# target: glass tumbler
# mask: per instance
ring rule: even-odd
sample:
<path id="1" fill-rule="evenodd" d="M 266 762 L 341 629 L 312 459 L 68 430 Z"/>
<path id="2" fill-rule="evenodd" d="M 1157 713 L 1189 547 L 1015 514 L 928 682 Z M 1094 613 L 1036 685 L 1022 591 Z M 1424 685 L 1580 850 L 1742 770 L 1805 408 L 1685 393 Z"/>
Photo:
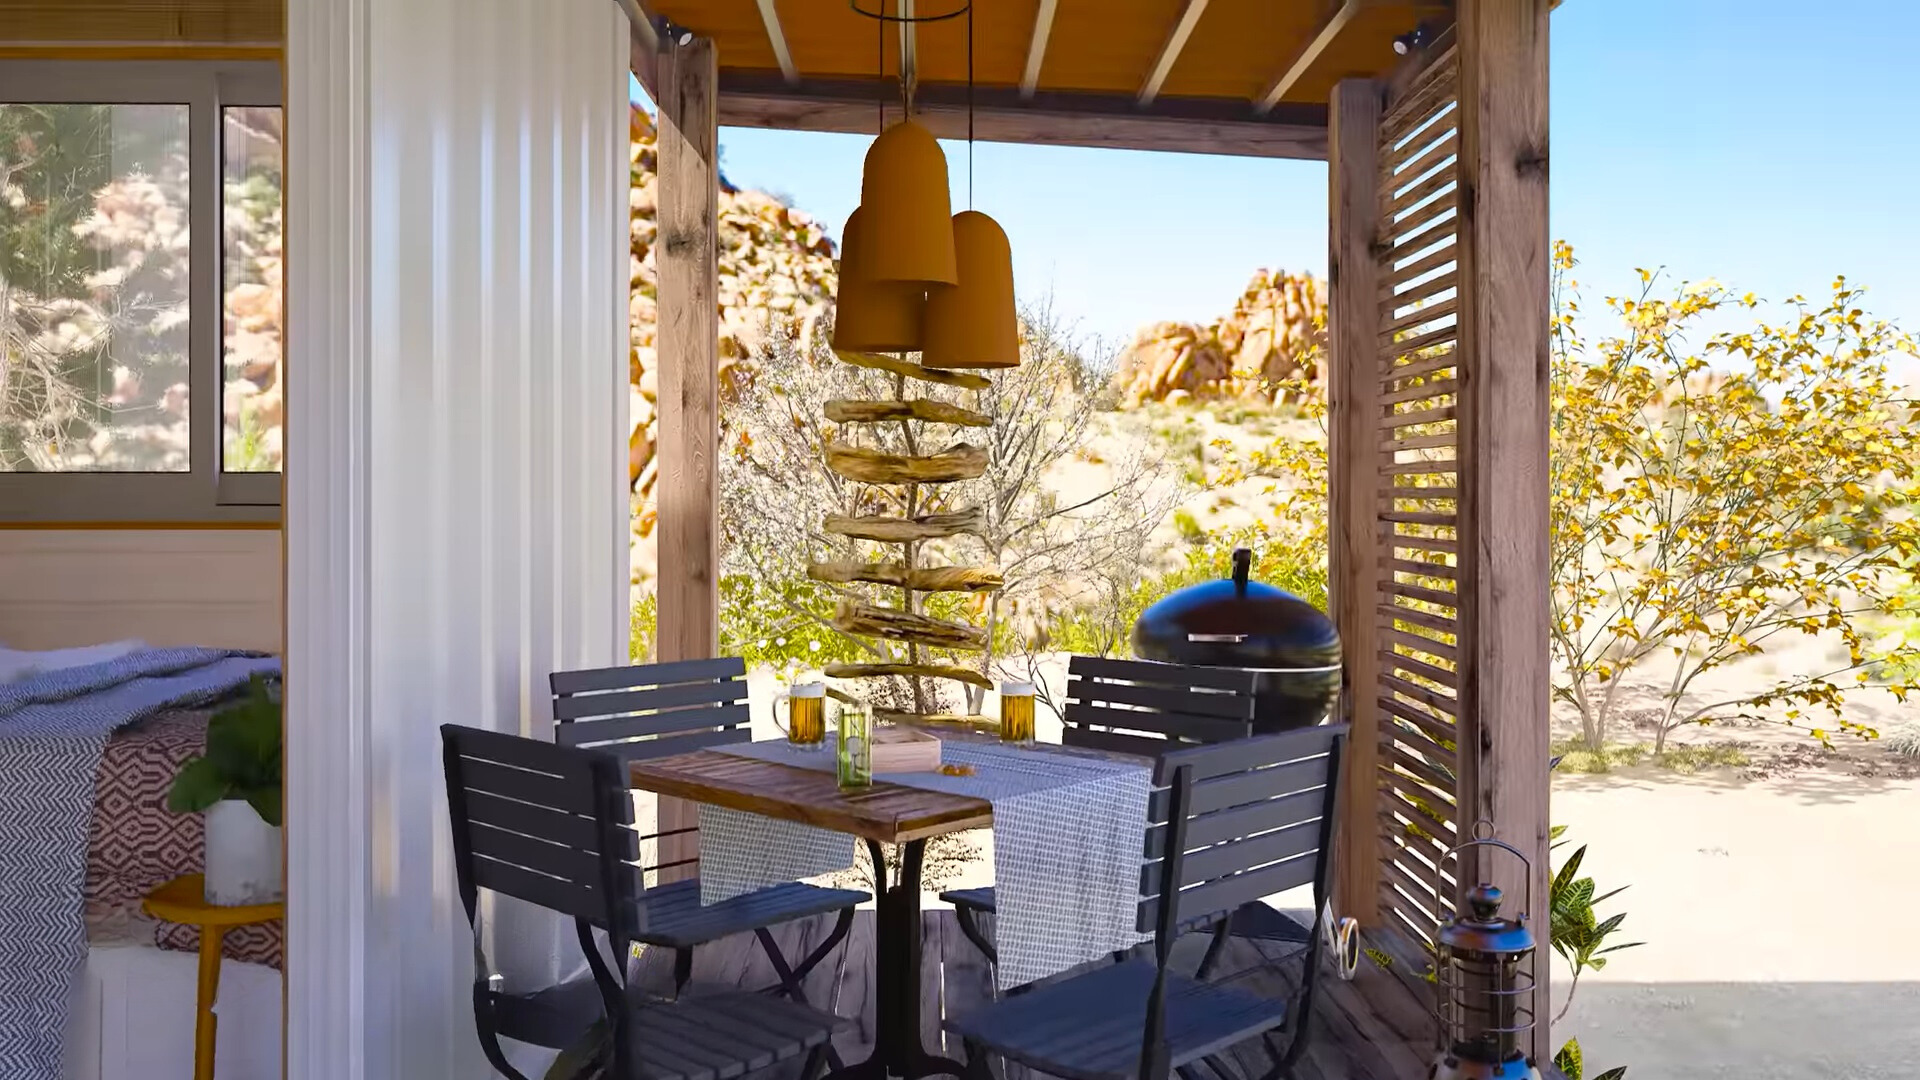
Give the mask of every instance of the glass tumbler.
<path id="1" fill-rule="evenodd" d="M 872 713 L 865 704 L 838 703 L 836 724 L 837 734 L 836 772 L 839 786 L 844 789 L 863 788 L 872 784 Z"/>

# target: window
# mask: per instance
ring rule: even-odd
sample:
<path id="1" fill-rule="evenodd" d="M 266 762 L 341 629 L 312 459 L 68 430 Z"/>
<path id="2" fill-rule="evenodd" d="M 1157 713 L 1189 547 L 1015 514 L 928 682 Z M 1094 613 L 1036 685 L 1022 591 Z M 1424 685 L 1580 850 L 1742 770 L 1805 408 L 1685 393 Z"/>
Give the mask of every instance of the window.
<path id="1" fill-rule="evenodd" d="M 277 518 L 281 453 L 281 80 L 276 64 L 0 62 L 0 520 L 242 521 Z"/>

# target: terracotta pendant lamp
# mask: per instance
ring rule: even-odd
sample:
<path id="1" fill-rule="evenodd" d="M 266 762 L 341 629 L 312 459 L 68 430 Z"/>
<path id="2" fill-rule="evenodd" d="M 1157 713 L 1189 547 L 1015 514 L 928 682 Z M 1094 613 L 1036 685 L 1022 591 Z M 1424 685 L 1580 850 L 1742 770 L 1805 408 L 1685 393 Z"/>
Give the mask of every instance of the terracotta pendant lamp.
<path id="1" fill-rule="evenodd" d="M 912 352 L 921 350 L 925 286 L 912 282 L 873 281 L 869 269 L 874 239 L 866 230 L 863 209 L 856 208 L 844 226 L 836 299 L 832 347 L 837 350 L 860 352 Z"/>
<path id="2" fill-rule="evenodd" d="M 929 130 L 908 118 L 883 131 L 870 146 L 864 161 L 861 205 L 870 242 L 864 267 L 871 280 L 882 282 L 916 282 L 925 285 L 951 285 L 957 282 L 955 237 L 950 222 L 951 209 L 945 153 Z"/>
<path id="3" fill-rule="evenodd" d="M 958 281 L 954 285 L 930 287 L 926 307 L 922 362 L 927 368 L 1012 368 L 1020 364 L 1019 337 L 1009 240 L 1000 225 L 987 215 L 970 208 L 952 218 L 950 230 L 955 240 Z M 968 12 L 968 197 L 972 203 L 973 89 L 972 18 Z"/>
<path id="4" fill-rule="evenodd" d="M 931 288 L 926 301 L 922 364 L 930 368 L 1011 368 L 1021 363 L 1010 245 L 1004 230 L 987 214 L 969 210 L 953 216 L 951 228 L 955 243 L 959 283 Z"/>

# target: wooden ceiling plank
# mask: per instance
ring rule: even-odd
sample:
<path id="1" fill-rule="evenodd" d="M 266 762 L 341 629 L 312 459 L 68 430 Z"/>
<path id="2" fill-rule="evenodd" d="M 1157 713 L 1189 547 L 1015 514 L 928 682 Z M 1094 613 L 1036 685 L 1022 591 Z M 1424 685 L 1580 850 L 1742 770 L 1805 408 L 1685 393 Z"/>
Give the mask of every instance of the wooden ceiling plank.
<path id="1" fill-rule="evenodd" d="M 1034 28 L 1031 36 L 1025 66 L 1019 88 L 1020 96 L 1024 99 L 1031 99 L 1036 91 L 1052 28 L 1058 0 L 1039 0 Z"/>
<path id="2" fill-rule="evenodd" d="M 1209 0 L 1188 0 L 1173 27 L 1138 95 L 1138 104 L 1149 105 L 1158 96 L 1207 5 Z"/>
<path id="3" fill-rule="evenodd" d="M 783 76 L 789 84 L 799 83 L 800 75 L 794 61 L 782 27 L 775 0 L 755 0 L 766 31 L 767 37 Z"/>
<path id="4" fill-rule="evenodd" d="M 1262 115 L 1270 112 L 1303 77 L 1366 5 L 1366 0 L 1343 0 L 1339 7 L 1331 13 L 1282 73 L 1255 102 L 1255 113 Z"/>

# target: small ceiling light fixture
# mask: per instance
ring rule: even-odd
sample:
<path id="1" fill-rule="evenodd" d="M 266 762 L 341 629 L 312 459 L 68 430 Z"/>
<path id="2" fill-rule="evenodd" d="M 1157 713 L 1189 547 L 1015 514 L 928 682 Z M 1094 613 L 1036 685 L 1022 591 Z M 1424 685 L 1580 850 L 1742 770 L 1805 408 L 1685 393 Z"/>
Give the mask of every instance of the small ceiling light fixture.
<path id="1" fill-rule="evenodd" d="M 694 33 L 690 29 L 676 25 L 663 16 L 656 20 L 659 36 L 680 46 L 689 45 L 693 39 Z"/>
<path id="2" fill-rule="evenodd" d="M 1425 45 L 1431 40 L 1431 34 L 1426 24 L 1421 24 L 1414 29 L 1395 38 L 1392 46 L 1395 53 L 1404 56 Z"/>

